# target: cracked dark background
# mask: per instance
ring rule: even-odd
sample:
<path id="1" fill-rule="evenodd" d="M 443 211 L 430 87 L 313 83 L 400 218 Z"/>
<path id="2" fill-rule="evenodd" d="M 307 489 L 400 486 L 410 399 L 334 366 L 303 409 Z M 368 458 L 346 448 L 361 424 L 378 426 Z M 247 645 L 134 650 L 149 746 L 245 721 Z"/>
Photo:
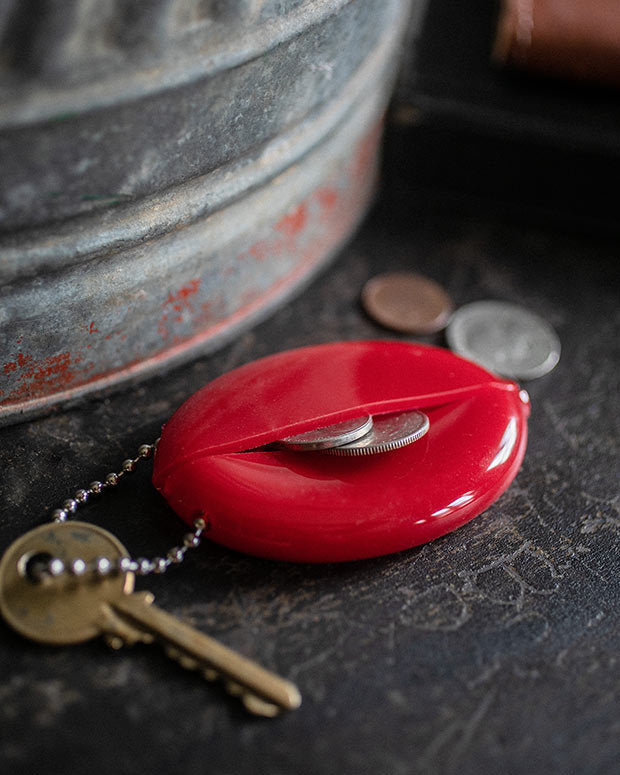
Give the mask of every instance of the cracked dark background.
<path id="1" fill-rule="evenodd" d="M 486 297 L 520 303 L 551 321 L 564 346 L 560 363 L 548 376 L 524 384 L 531 395 L 530 441 L 522 469 L 508 491 L 489 509 L 460 530 L 424 546 L 390 556 L 355 563 L 312 565 L 278 563 L 244 556 L 207 542 L 167 575 L 137 582 L 155 593 L 158 604 L 299 684 L 304 700 L 301 709 L 272 721 L 252 718 L 220 688 L 166 660 L 156 647 L 137 646 L 113 652 L 97 641 L 69 648 L 42 647 L 24 640 L 0 623 L 0 768 L 3 773 L 135 772 L 312 774 L 509 773 L 611 774 L 618 771 L 620 730 L 618 417 L 620 331 L 617 224 L 606 211 L 584 206 L 581 220 L 566 200 L 541 208 L 506 184 L 503 198 L 484 196 L 485 180 L 497 182 L 497 162 L 480 136 L 449 124 L 405 126 L 388 122 L 384 172 L 375 205 L 359 232 L 315 282 L 270 318 L 214 354 L 100 400 L 0 431 L 0 546 L 5 547 L 78 488 L 114 469 L 142 443 L 153 440 L 174 409 L 205 382 L 240 364 L 278 350 L 327 341 L 395 336 L 367 319 L 358 302 L 364 281 L 383 270 L 415 269 L 443 283 L 458 305 Z M 161 553 L 178 541 L 185 528 L 149 485 L 150 464 L 144 464 L 115 490 L 83 510 L 81 517 L 113 530 L 135 555 Z M 538 169 L 551 157 L 568 159 L 558 189 L 573 185 L 585 199 L 603 183 L 586 177 L 587 158 L 533 144 L 528 149 L 530 167 Z M 450 164 L 454 155 L 477 148 L 480 167 L 473 194 Z M 522 157 L 523 146 L 501 157 L 506 165 Z M 419 340 L 444 346 L 442 334 Z"/>
<path id="2" fill-rule="evenodd" d="M 112 653 L 100 641 L 58 650 L 28 643 L 2 625 L 0 684 L 1 759 L 4 772 L 74 772 L 87 764 L 90 772 L 168 770 L 185 773 L 536 772 L 612 773 L 619 757 L 618 564 L 619 501 L 617 485 L 618 365 L 617 244 L 613 238 L 510 219 L 492 212 L 474 214 L 408 193 L 397 171 L 386 166 L 382 190 L 364 227 L 325 273 L 285 308 L 214 355 L 104 399 L 2 431 L 2 546 L 39 522 L 74 489 L 118 467 L 120 461 L 157 436 L 160 425 L 183 400 L 208 380 L 239 364 L 280 349 L 331 340 L 391 336 L 363 315 L 358 299 L 364 281 L 380 270 L 414 268 L 442 282 L 459 304 L 485 297 L 521 303 L 552 321 L 563 342 L 562 360 L 550 375 L 527 384 L 532 400 L 529 444 L 523 467 L 512 486 L 491 508 L 457 532 L 414 550 L 362 562 L 316 566 L 276 563 L 244 556 L 207 543 L 164 577 L 152 577 L 138 584 L 155 592 L 160 605 L 299 683 L 305 699 L 300 710 L 273 721 L 248 718 L 234 700 L 144 645 Z M 179 540 L 183 527 L 149 485 L 149 463 L 84 511 L 82 517 L 112 529 L 135 554 L 160 553 Z M 444 344 L 441 335 L 423 340 Z"/>

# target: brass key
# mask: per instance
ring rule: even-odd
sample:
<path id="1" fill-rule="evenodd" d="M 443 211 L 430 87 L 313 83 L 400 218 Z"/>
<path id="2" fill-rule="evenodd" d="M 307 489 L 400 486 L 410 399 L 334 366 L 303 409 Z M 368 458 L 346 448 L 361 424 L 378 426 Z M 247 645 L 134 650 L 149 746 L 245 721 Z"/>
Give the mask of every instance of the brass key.
<path id="1" fill-rule="evenodd" d="M 102 634 L 114 648 L 140 641 L 148 643 L 156 641 L 163 645 L 167 653 L 186 667 L 199 670 L 209 681 L 220 677 L 229 693 L 239 696 L 248 710 L 258 715 L 273 716 L 282 710 L 296 709 L 301 703 L 300 693 L 294 684 L 265 669 L 153 605 L 153 595 L 147 592 L 133 593 L 135 577 L 131 572 L 118 573 L 99 578 L 75 578 L 65 573 L 59 577 L 44 576 L 34 581 L 28 569 L 38 556 L 57 557 L 68 565 L 75 556 L 89 562 L 103 556 L 113 560 L 128 556 L 125 548 L 115 536 L 99 527 L 84 522 L 64 522 L 38 527 L 24 535 L 10 546 L 0 561 L 0 611 L 8 624 L 21 634 L 38 642 L 50 644 L 75 644 Z"/>

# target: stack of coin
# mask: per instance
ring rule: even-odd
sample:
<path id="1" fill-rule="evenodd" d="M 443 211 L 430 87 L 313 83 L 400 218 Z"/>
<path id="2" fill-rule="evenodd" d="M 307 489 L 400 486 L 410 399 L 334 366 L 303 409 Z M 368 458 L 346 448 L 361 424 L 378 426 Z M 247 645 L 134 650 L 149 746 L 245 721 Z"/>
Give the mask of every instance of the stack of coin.
<path id="1" fill-rule="evenodd" d="M 368 416 L 342 422 L 283 439 L 277 444 L 278 448 L 296 451 L 320 451 L 330 454 L 344 456 L 373 455 L 395 450 L 417 441 L 425 435 L 429 428 L 429 419 L 423 412 L 412 410 L 372 417 Z"/>
<path id="2" fill-rule="evenodd" d="M 373 418 L 368 415 L 363 417 L 345 421 L 309 431 L 293 436 L 285 438 L 279 442 L 279 446 L 286 449 L 298 451 L 313 451 L 330 449 L 338 445 L 343 445 L 353 442 L 367 435 L 373 426 Z"/>

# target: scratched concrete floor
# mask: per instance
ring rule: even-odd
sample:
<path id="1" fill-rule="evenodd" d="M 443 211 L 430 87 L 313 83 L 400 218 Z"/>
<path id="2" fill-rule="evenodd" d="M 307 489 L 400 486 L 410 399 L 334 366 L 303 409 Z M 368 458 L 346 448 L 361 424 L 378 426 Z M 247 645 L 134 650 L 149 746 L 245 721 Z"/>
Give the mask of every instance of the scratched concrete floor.
<path id="1" fill-rule="evenodd" d="M 620 688 L 618 539 L 620 524 L 617 473 L 619 342 L 617 241 L 559 224 L 543 226 L 491 213 L 489 207 L 468 213 L 410 196 L 391 172 L 369 220 L 328 271 L 285 308 L 214 355 L 107 398 L 67 412 L 3 430 L 0 435 L 1 497 L 0 545 L 4 547 L 76 488 L 112 470 L 143 441 L 154 440 L 161 424 L 185 398 L 211 378 L 239 364 L 280 349 L 330 340 L 390 336 L 365 317 L 357 300 L 364 281 L 380 270 L 414 268 L 444 283 L 459 304 L 485 297 L 522 303 L 552 321 L 563 342 L 563 356 L 554 373 L 527 385 L 533 404 L 528 452 L 516 481 L 497 503 L 464 528 L 431 544 L 396 555 L 358 563 L 320 566 L 279 564 L 242 556 L 208 543 L 170 574 L 139 583 L 155 592 L 159 604 L 298 682 L 305 698 L 301 709 L 276 720 L 249 719 L 230 697 L 166 660 L 155 648 L 137 647 L 113 653 L 98 642 L 60 649 L 34 646 L 0 625 L 0 771 L 6 773 L 149 772 L 298 775 L 538 773 L 612 774 L 620 759 Z M 149 486 L 146 468 L 84 513 L 84 517 L 110 528 L 137 554 L 159 553 L 178 541 L 183 528 Z M 423 341 L 443 344 L 440 335 Z"/>

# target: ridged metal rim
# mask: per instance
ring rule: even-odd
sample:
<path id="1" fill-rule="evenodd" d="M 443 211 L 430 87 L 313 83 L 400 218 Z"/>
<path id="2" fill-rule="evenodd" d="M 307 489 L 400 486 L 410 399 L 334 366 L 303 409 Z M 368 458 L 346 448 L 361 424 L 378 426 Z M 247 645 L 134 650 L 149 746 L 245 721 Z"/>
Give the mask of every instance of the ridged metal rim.
<path id="1" fill-rule="evenodd" d="M 93 383 L 58 392 L 52 395 L 30 400 L 14 407 L 0 407 L 0 427 L 33 418 L 61 405 L 64 410 L 76 405 L 86 397 L 102 397 L 127 385 L 161 373 L 164 360 L 166 371 L 172 369 L 188 360 L 197 353 L 207 355 L 226 344 L 242 331 L 255 325 L 267 318 L 286 300 L 299 293 L 312 282 L 318 273 L 324 270 L 350 236 L 333 247 L 320 264 L 311 267 L 301 266 L 276 288 L 269 300 L 263 297 L 248 308 L 240 309 L 232 316 L 219 324 L 220 332 L 210 329 L 184 342 L 134 365 L 128 366 L 98 379 Z M 353 225 L 353 230 L 366 214 L 365 207 L 359 214 Z"/>
<path id="2" fill-rule="evenodd" d="M 267 51 L 293 38 L 303 30 L 320 23 L 355 0 L 332 0 L 328 2 L 309 2 L 290 12 L 285 19 L 278 17 L 249 28 L 245 35 L 237 40 L 234 50 L 230 50 L 230 38 L 219 44 L 215 41 L 202 56 L 183 57 L 166 63 L 166 78 L 162 79 L 160 67 L 153 67 L 123 75 L 120 92 L 118 74 L 94 84 L 63 89 L 33 88 L 27 98 L 12 99 L 6 94 L 0 102 L 0 129 L 18 126 L 51 119 L 60 114 L 100 108 L 174 88 L 237 66 L 263 55 Z"/>
<path id="3" fill-rule="evenodd" d="M 366 213 L 368 200 L 356 212 L 344 236 L 328 249 L 320 260 L 297 264 L 294 269 L 271 288 L 270 293 L 239 309 L 227 318 L 186 340 L 133 364 L 123 366 L 97 378 L 91 382 L 55 392 L 50 395 L 0 406 L 0 426 L 25 420 L 45 413 L 62 404 L 63 409 L 74 405 L 87 396 L 102 396 L 125 385 L 175 367 L 198 353 L 207 354 L 220 347 L 242 331 L 256 324 L 267 317 L 288 298 L 302 291 L 342 248 Z M 372 98 L 359 107 L 357 111 L 348 116 L 347 123 L 351 126 L 368 126 L 368 121 L 372 116 L 376 116 L 378 96 L 373 93 Z M 244 200 L 233 204 L 216 214 L 218 219 L 238 219 L 240 209 L 251 209 L 251 204 Z M 349 134 L 345 132 L 334 136 L 338 143 L 350 143 Z M 369 196 L 374 187 L 374 175 L 367 182 Z M 202 225 L 198 223 L 187 228 L 194 230 Z M 314 151 L 321 154 L 325 151 L 322 146 Z M 296 169 L 292 168 L 285 175 L 293 175 Z M 174 239 L 174 235 L 167 235 L 164 240 Z M 254 194 L 261 197 L 260 189 Z M 270 195 L 275 196 L 274 190 L 270 190 Z M 24 305 L 17 299 L 18 306 Z"/>
<path id="4" fill-rule="evenodd" d="M 232 201 L 287 169 L 292 163 L 309 152 L 341 125 L 362 100 L 369 104 L 368 83 L 378 80 L 390 57 L 396 40 L 400 37 L 399 25 L 395 23 L 387 28 L 386 35 L 350 81 L 345 100 L 340 95 L 296 127 L 265 145 L 258 158 L 237 161 L 181 185 L 117 209 L 113 226 L 102 225 L 100 213 L 77 216 L 58 226 L 54 235 L 54 244 L 50 245 L 48 229 L 31 229 L 31 243 L 24 245 L 21 234 L 19 247 L 10 236 L 0 236 L 0 284 L 6 284 L 20 278 L 32 276 L 40 271 L 77 265 L 111 252 L 116 246 L 125 250 L 178 228 L 188 226 L 205 216 L 204 203 L 209 199 L 221 202 Z M 357 119 L 362 120 L 384 100 L 384 94 L 375 94 L 373 106 Z M 181 220 L 172 201 L 183 198 L 185 215 Z M 152 212 L 160 214 L 156 227 L 152 226 Z"/>

